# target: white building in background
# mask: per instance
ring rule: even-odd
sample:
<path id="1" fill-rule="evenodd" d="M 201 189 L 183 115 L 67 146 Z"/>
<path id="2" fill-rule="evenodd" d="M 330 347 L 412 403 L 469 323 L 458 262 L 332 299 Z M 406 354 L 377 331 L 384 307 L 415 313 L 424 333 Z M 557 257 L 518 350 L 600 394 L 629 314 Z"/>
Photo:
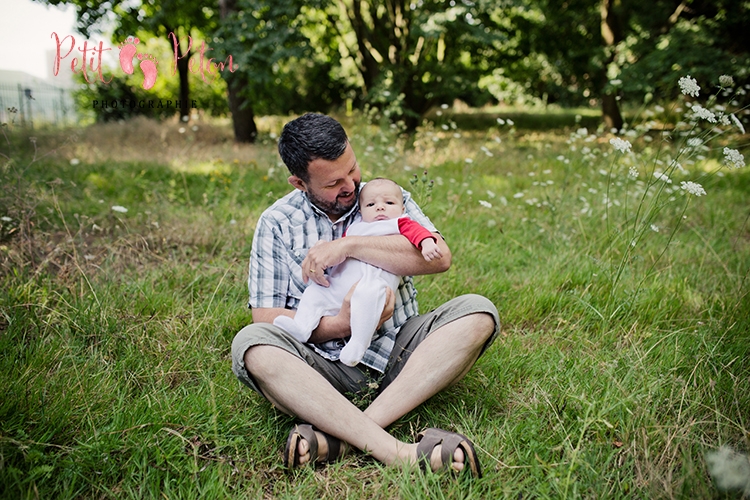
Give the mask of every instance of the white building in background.
<path id="1" fill-rule="evenodd" d="M 74 123 L 78 121 L 73 95 L 75 85 L 68 68 L 67 73 L 62 71 L 56 76 L 51 75 L 51 58 L 50 61 L 50 77 L 46 80 L 21 71 L 0 69 L 0 122 L 4 123 L 14 120 L 17 125 L 28 126 L 45 123 L 62 125 Z M 9 108 L 15 109 L 17 113 L 10 113 Z"/>

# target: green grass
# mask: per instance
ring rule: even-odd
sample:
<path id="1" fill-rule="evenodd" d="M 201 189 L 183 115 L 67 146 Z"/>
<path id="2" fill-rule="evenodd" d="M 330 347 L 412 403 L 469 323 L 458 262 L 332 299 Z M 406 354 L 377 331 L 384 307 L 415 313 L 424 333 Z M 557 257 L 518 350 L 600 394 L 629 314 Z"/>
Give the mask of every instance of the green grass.
<path id="1" fill-rule="evenodd" d="M 0 385 L 0 498 L 47 498 L 713 498 L 720 497 L 707 470 L 704 454 L 725 444 L 745 453 L 750 449 L 750 333 L 748 196 L 750 173 L 745 169 L 701 176 L 719 160 L 719 147 L 664 187 L 652 178 L 657 142 L 634 141 L 638 156 L 630 159 L 612 154 L 606 135 L 588 143 L 564 130 L 545 132 L 508 128 L 489 123 L 478 131 L 429 125 L 408 140 L 354 118 L 343 118 L 366 177 L 386 175 L 411 188 L 454 252 L 453 267 L 445 274 L 416 278 L 422 311 L 464 292 L 483 293 L 499 307 L 503 334 L 463 381 L 396 422 L 390 431 L 408 441 L 427 425 L 457 430 L 470 436 L 477 445 L 486 477 L 476 480 L 387 468 L 359 453 L 329 467 L 285 473 L 280 453 L 293 420 L 238 383 L 230 371 L 230 344 L 235 333 L 250 321 L 245 280 L 254 224 L 263 209 L 290 189 L 272 141 L 283 119 L 261 121 L 261 141 L 256 146 L 233 146 L 229 126 L 201 123 L 180 133 L 180 124 L 139 121 L 75 131 L 35 131 L 39 151 L 56 150 L 34 162 L 27 132 L 17 129 L 9 135 L 11 163 L 3 166 L 0 216 L 5 216 L 0 233 Z M 709 194 L 688 199 L 677 186 L 682 179 L 700 181 Z M 411 187 L 409 178 L 426 170 L 435 183 L 429 199 L 421 180 Z M 591 161 L 584 159 L 583 146 L 600 151 Z M 629 162 L 640 170 L 637 181 L 627 177 Z M 605 210 L 602 196 L 618 202 Z M 114 205 L 127 207 L 127 214 L 110 210 Z"/>

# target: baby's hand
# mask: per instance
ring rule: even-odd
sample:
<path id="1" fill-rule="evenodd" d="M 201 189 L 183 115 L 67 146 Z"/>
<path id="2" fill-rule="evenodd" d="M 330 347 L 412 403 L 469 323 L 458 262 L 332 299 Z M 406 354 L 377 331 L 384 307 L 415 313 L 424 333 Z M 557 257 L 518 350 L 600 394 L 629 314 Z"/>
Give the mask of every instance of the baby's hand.
<path id="1" fill-rule="evenodd" d="M 421 249 L 422 254 L 426 261 L 430 261 L 434 259 L 438 259 L 442 257 L 442 253 L 439 247 L 436 242 L 432 239 L 427 238 L 421 242 L 422 251 Z"/>

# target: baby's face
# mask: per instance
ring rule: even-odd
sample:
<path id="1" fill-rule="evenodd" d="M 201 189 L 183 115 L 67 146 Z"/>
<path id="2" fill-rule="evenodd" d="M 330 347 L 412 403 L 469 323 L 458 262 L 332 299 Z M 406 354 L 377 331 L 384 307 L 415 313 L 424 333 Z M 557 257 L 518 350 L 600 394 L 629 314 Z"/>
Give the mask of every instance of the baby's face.
<path id="1" fill-rule="evenodd" d="M 401 189 L 394 183 L 386 181 L 375 180 L 368 183 L 362 188 L 360 199 L 360 210 L 363 222 L 371 222 L 392 219 L 400 217 L 404 213 L 403 196 Z"/>

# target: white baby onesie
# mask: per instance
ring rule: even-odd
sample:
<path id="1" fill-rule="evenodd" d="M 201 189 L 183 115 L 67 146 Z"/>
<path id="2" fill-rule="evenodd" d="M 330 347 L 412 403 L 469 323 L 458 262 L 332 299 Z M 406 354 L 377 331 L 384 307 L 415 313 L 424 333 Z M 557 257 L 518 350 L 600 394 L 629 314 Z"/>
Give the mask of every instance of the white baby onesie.
<path id="1" fill-rule="evenodd" d="M 395 292 L 400 282 L 400 277 L 364 262 L 351 258 L 330 269 L 328 275 L 329 287 L 324 287 L 312 282 L 304 291 L 294 318 L 279 316 L 274 320 L 273 324 L 283 329 L 302 342 L 307 342 L 312 332 L 318 325 L 323 316 L 333 316 L 338 313 L 345 297 L 355 283 L 359 282 L 351 298 L 351 337 L 340 353 L 340 360 L 350 366 L 355 366 L 360 362 L 372 339 L 384 308 L 386 297 L 386 289 L 390 288 Z M 348 228 L 346 234 L 353 236 L 376 236 L 399 234 L 398 218 L 367 223 L 359 220 Z"/>

